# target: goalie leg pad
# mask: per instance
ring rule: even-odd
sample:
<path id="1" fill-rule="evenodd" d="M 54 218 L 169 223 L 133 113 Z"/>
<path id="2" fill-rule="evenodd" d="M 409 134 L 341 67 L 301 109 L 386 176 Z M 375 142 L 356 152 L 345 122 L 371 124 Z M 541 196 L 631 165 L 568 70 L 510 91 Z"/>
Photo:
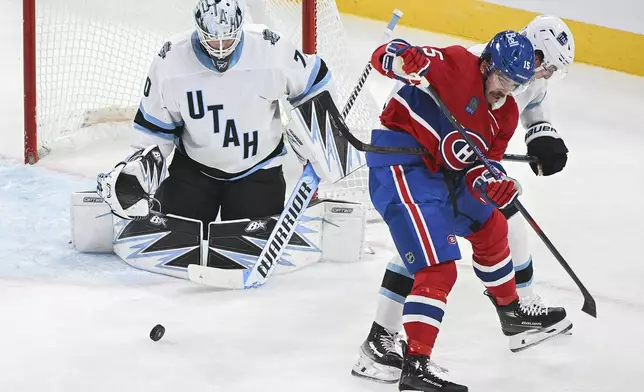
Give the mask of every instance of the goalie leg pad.
<path id="1" fill-rule="evenodd" d="M 251 269 L 260 255 L 278 221 L 279 216 L 274 216 L 269 218 L 252 220 L 246 219 L 231 221 L 211 222 L 209 228 L 207 267 L 219 269 Z M 284 252 L 277 262 L 275 274 L 281 274 L 291 272 L 319 261 L 323 255 L 320 246 L 322 237 L 323 215 L 326 207 L 321 203 L 312 203 L 302 217 L 287 245 Z"/>
<path id="2" fill-rule="evenodd" d="M 327 261 L 346 262 L 360 261 L 364 255 L 366 218 L 364 207 L 360 204 L 339 201 L 325 200 L 323 203 L 325 207 L 324 211 L 322 239 L 322 258 Z"/>
<path id="3" fill-rule="evenodd" d="M 129 265 L 139 269 L 180 278 L 188 279 L 187 267 L 192 264 L 201 264 L 202 222 L 175 215 L 164 215 L 153 212 L 147 219 L 134 221 L 126 220 L 115 217 L 117 231 L 114 240 L 114 252 Z"/>
<path id="4" fill-rule="evenodd" d="M 112 220 L 112 216 L 110 208 L 97 193 L 93 191 L 87 192 L 74 192 L 71 198 L 70 221 L 72 242 L 73 248 L 80 252 L 107 253 L 112 253 L 113 249 L 112 243 L 114 232 Z"/>

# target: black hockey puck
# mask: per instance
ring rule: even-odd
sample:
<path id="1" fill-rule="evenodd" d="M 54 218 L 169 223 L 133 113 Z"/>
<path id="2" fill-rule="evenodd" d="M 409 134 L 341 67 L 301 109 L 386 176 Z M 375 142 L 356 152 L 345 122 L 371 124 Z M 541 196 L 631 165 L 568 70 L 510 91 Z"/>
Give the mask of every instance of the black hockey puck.
<path id="1" fill-rule="evenodd" d="M 149 336 L 153 341 L 157 341 L 161 339 L 164 335 L 165 331 L 165 327 L 159 324 L 157 324 L 157 325 L 153 327 L 151 331 Z"/>

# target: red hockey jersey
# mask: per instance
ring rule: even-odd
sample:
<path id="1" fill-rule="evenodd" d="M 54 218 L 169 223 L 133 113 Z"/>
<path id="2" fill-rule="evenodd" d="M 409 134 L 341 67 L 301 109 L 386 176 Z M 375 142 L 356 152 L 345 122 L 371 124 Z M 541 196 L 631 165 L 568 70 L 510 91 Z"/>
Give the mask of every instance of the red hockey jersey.
<path id="1" fill-rule="evenodd" d="M 518 108 L 513 98 L 509 96 L 500 108 L 493 110 L 485 99 L 484 78 L 480 70 L 477 57 L 459 45 L 441 48 L 426 46 L 422 50 L 432 59 L 425 77 L 438 93 L 441 99 L 459 122 L 467 129 L 469 134 L 488 159 L 500 161 L 517 126 L 519 117 Z M 462 170 L 474 162 L 476 156 L 455 128 L 441 112 L 438 106 L 429 95 L 413 86 L 405 85 L 391 98 L 380 117 L 382 125 L 388 129 L 404 131 L 412 135 L 432 156 L 424 160 L 432 172 L 436 172 L 440 166 L 455 170 Z M 388 43 L 376 49 L 372 56 L 372 66 L 386 77 L 397 78 L 392 72 L 386 72 L 381 65 Z"/>

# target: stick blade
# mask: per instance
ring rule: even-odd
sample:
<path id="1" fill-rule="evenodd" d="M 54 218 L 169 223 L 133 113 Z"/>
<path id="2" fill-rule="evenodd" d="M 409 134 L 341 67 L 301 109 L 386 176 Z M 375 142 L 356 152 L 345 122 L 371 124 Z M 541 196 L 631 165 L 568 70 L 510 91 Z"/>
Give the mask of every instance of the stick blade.
<path id="1" fill-rule="evenodd" d="M 581 310 L 587 314 L 595 318 L 597 317 L 596 308 L 596 303 L 593 297 L 586 297 L 585 300 Z"/>
<path id="2" fill-rule="evenodd" d="M 241 290 L 246 288 L 244 283 L 246 276 L 248 270 L 228 270 L 213 268 L 195 264 L 188 265 L 188 276 L 190 281 L 200 284 L 216 288 Z"/>

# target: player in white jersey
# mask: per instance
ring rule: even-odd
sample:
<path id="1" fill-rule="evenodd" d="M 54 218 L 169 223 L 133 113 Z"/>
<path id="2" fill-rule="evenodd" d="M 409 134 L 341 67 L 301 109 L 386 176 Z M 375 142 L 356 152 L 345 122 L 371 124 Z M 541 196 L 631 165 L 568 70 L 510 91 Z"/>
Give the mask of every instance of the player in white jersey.
<path id="1" fill-rule="evenodd" d="M 520 91 L 513 94 L 519 108 L 521 122 L 526 130 L 525 138 L 528 154 L 539 158 L 539 164 L 530 164 L 536 175 L 548 176 L 561 171 L 566 163 L 568 150 L 555 128 L 551 125 L 550 114 L 547 108 L 547 88 L 550 79 L 563 77 L 574 60 L 575 47 L 572 32 L 560 18 L 548 15 L 539 15 L 520 32 L 529 38 L 535 49 L 535 77 Z M 405 299 L 412 289 L 414 279 L 406 270 L 402 261 L 397 254 L 388 265 L 379 293 L 376 316 L 369 334 L 359 350 L 359 357 L 352 370 L 353 375 L 383 382 L 395 382 L 399 380 L 402 363 L 396 334 L 402 329 L 402 312 Z M 508 239 L 515 271 L 516 286 L 522 306 L 537 314 L 545 314 L 565 318 L 565 309 L 558 307 L 546 307 L 539 296 L 534 292 L 532 258 L 528 249 L 526 223 L 512 204 L 502 211 L 508 220 Z M 481 44 L 468 49 L 479 56 L 487 44 Z"/>
<path id="2" fill-rule="evenodd" d="M 522 90 L 514 95 L 519 109 L 521 122 L 526 131 L 524 139 L 527 146 L 527 154 L 538 158 L 539 162 L 529 164 L 537 176 L 550 176 L 563 170 L 566 164 L 568 150 L 563 140 L 551 123 L 551 117 L 548 107 L 548 85 L 550 80 L 563 78 L 574 59 L 575 44 L 572 33 L 563 20 L 553 15 L 539 15 L 520 32 L 530 39 L 535 49 L 535 78 Z M 566 314 L 564 309 L 559 307 L 546 307 L 533 289 L 533 260 L 528 248 L 526 222 L 513 204 L 502 211 L 508 221 L 509 233 L 508 238 L 513 260 L 517 290 L 523 302 L 531 304 L 535 311 Z M 484 45 L 477 45 L 469 49 L 476 55 L 484 49 Z"/>
<path id="3" fill-rule="evenodd" d="M 133 196 L 130 201 L 116 179 L 127 173 L 137 178 L 148 195 L 154 194 L 154 201 L 163 213 L 177 215 L 202 221 L 205 227 L 221 213 L 221 220 L 267 217 L 280 214 L 284 204 L 285 184 L 281 164 L 286 151 L 283 139 L 278 100 L 284 97 L 294 106 L 327 88 L 331 75 L 322 59 L 316 55 L 307 55 L 265 26 L 244 23 L 244 6 L 237 0 L 199 0 L 194 12 L 196 30 L 165 44 L 153 60 L 146 80 L 140 105 L 134 121 L 134 128 L 141 133 L 141 139 L 133 146 L 139 150 L 109 174 L 99 178 L 99 188 L 115 213 L 127 218 L 141 218 L 148 215 L 150 202 Z M 144 169 L 159 165 L 160 156 L 166 158 L 174 151 L 168 179 L 158 178 L 154 182 L 162 182 L 158 189 L 145 183 L 155 174 Z M 113 186 L 121 196 L 117 199 L 107 197 L 107 185 Z"/>

